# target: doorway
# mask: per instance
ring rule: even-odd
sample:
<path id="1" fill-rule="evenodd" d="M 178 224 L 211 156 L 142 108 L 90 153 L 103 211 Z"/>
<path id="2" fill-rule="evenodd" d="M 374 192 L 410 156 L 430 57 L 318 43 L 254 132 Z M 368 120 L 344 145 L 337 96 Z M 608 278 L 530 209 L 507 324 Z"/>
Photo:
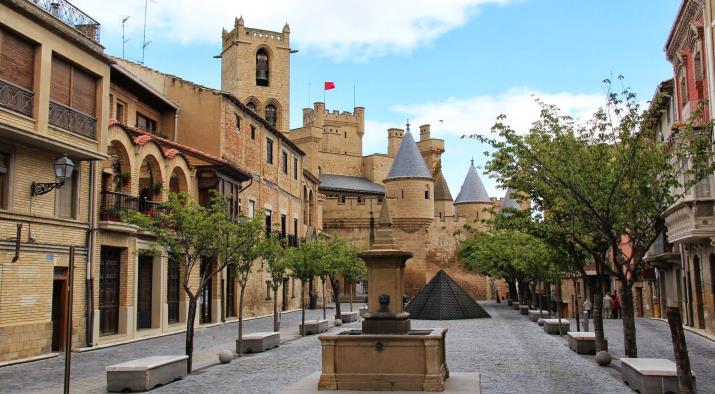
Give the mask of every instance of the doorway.
<path id="1" fill-rule="evenodd" d="M 60 351 L 64 350 L 66 337 L 67 313 L 67 294 L 68 290 L 67 285 L 67 268 L 63 267 L 54 267 L 54 273 L 52 303 L 52 351 Z"/>
<path id="2" fill-rule="evenodd" d="M 140 255 L 138 260 L 137 293 L 137 329 L 144 329 L 151 328 L 152 318 L 152 292 L 153 264 L 154 256 L 150 255 Z"/>
<path id="3" fill-rule="evenodd" d="M 715 315 L 715 254 L 711 253 L 709 257 L 710 275 L 711 290 L 711 294 L 713 298 L 713 315 Z"/>
<path id="4" fill-rule="evenodd" d="M 180 268 L 179 263 L 175 258 L 170 258 L 168 263 L 167 282 L 167 296 L 168 318 L 168 323 L 178 323 L 179 321 L 180 276 Z"/>
<path id="5" fill-rule="evenodd" d="M 226 285 L 226 317 L 236 317 L 235 299 L 236 293 L 235 266 L 228 264 L 226 278 L 227 276 Z"/>
<path id="6" fill-rule="evenodd" d="M 213 287 L 213 278 L 210 278 L 201 293 L 200 300 L 200 306 L 201 310 L 200 319 L 200 323 L 203 324 L 212 322 L 212 309 Z M 203 276 L 211 274 L 212 266 L 214 262 L 212 258 L 202 258 L 200 269 L 200 275 L 203 279 Z"/>
<path id="7" fill-rule="evenodd" d="M 103 247 L 101 248 L 100 261 L 99 296 L 100 324 L 100 335 L 112 335 L 118 333 L 119 301 L 120 291 L 120 264 L 121 248 Z"/>
<path id="8" fill-rule="evenodd" d="M 701 264 L 698 256 L 695 256 L 693 260 L 693 270 L 695 290 L 695 305 L 697 317 L 697 326 L 700 330 L 705 328 L 704 319 L 704 305 L 703 298 L 702 279 Z"/>

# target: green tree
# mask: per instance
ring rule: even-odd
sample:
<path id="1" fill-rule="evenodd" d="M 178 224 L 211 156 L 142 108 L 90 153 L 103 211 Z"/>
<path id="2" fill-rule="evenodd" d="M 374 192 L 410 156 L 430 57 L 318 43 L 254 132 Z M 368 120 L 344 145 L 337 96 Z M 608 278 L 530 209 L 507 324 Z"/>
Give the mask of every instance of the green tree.
<path id="1" fill-rule="evenodd" d="M 325 249 L 331 252 L 326 253 L 322 266 L 324 274 L 330 283 L 335 299 L 335 319 L 339 319 L 341 315 L 341 306 L 339 301 L 340 293 L 340 288 L 339 277 L 342 277 L 348 281 L 367 271 L 363 261 L 357 255 L 357 249 L 345 240 L 334 234 L 331 238 L 325 241 Z"/>
<path id="2" fill-rule="evenodd" d="M 163 203 L 160 210 L 152 215 L 133 212 L 125 216 L 126 221 L 137 225 L 147 230 L 153 234 L 157 243 L 165 248 L 172 258 L 179 262 L 183 277 L 182 286 L 189 300 L 189 307 L 186 322 L 185 350 L 188 357 L 187 373 L 191 373 L 193 356 L 194 324 L 198 297 L 213 277 L 226 267 L 226 261 L 208 265 L 196 286 L 192 282 L 192 273 L 201 262 L 202 258 L 213 258 L 218 254 L 217 233 L 216 229 L 224 228 L 227 222 L 224 200 L 221 196 L 215 195 L 208 207 L 201 206 L 187 194 L 183 193 L 177 194 L 169 193 L 167 201 Z"/>
<path id="3" fill-rule="evenodd" d="M 325 243 L 314 240 L 301 243 L 297 248 L 288 249 L 286 255 L 286 262 L 291 276 L 301 281 L 301 323 L 304 328 L 305 322 L 305 284 L 316 276 L 319 275 L 322 269 L 321 264 L 321 260 L 328 251 L 324 248 Z M 304 331 L 300 334 L 305 335 Z"/>
<path id="4" fill-rule="evenodd" d="M 265 239 L 261 246 L 261 255 L 266 264 L 266 270 L 271 278 L 271 288 L 273 292 L 273 298 L 274 302 L 273 309 L 273 326 L 274 332 L 278 332 L 280 328 L 277 293 L 279 288 L 283 284 L 287 274 L 287 254 L 284 243 L 279 239 L 277 234 L 272 234 L 271 237 Z"/>

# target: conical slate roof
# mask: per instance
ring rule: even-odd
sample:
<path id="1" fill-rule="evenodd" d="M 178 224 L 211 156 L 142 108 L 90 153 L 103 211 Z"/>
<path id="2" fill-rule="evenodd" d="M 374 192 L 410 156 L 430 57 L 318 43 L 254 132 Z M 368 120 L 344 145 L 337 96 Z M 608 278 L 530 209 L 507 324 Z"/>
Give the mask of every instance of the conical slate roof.
<path id="1" fill-rule="evenodd" d="M 455 204 L 459 203 L 480 202 L 485 202 L 487 203 L 491 201 L 487 192 L 472 162 L 458 195 L 454 202 Z"/>
<path id="2" fill-rule="evenodd" d="M 432 179 L 431 175 L 420 153 L 416 143 L 411 134 L 408 126 L 398 151 L 386 179 L 407 178 L 417 178 Z"/>
<path id="3" fill-rule="evenodd" d="M 504 198 L 502 202 L 502 209 L 509 208 L 520 210 L 522 209 L 519 203 L 513 199 L 511 197 L 514 191 L 510 188 L 508 188 Z"/>
<path id="4" fill-rule="evenodd" d="M 471 297 L 444 271 L 440 270 L 435 276 L 417 295 L 404 309 L 410 313 L 410 319 L 427 320 L 445 320 L 475 318 L 487 318 L 491 316 Z"/>
<path id="5" fill-rule="evenodd" d="M 442 173 L 441 169 L 439 169 L 435 176 L 434 197 L 435 201 L 452 201 L 453 199 L 447 183 Z"/>

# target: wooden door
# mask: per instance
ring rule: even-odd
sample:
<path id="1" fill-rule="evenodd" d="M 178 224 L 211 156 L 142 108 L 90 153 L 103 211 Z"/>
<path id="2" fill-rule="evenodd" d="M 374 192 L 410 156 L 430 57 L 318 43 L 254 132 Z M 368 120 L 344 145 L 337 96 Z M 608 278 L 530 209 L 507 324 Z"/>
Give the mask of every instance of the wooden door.
<path id="1" fill-rule="evenodd" d="M 236 291 L 235 268 L 232 264 L 227 267 L 226 294 L 226 317 L 233 317 L 237 316 L 236 312 L 235 301 Z"/>
<path id="2" fill-rule="evenodd" d="M 212 322 L 212 309 L 213 287 L 213 278 L 207 282 L 201 293 L 200 304 L 200 323 L 203 324 Z M 201 277 L 204 277 L 204 274 L 209 275 L 212 268 L 213 259 L 203 259 L 201 263 L 200 272 Z M 208 274 L 205 272 L 209 270 Z"/>
<path id="3" fill-rule="evenodd" d="M 110 335 L 118 333 L 119 299 L 120 297 L 120 262 L 121 248 L 102 247 L 100 259 L 99 298 L 100 322 L 100 335 Z"/>
<path id="4" fill-rule="evenodd" d="M 170 259 L 168 264 L 167 283 L 167 293 L 168 315 L 168 323 L 175 323 L 179 322 L 179 307 L 180 285 L 180 265 L 176 260 Z"/>
<path id="5" fill-rule="evenodd" d="M 52 304 L 52 351 L 59 351 L 64 350 L 66 336 L 67 314 L 67 272 L 65 267 L 55 267 L 54 272 Z"/>
<path id="6" fill-rule="evenodd" d="M 153 256 L 140 256 L 138 263 L 137 299 L 137 329 L 142 329 L 151 328 L 152 312 L 152 295 L 153 263 Z"/>

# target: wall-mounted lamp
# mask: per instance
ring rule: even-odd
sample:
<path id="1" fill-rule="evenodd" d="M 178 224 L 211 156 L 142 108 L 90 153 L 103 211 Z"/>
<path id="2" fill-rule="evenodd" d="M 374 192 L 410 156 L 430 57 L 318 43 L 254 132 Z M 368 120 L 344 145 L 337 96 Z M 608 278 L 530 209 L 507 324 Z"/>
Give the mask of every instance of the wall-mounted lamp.
<path id="1" fill-rule="evenodd" d="M 75 165 L 67 155 L 64 155 L 55 161 L 55 173 L 57 182 L 53 183 L 41 183 L 33 182 L 31 186 L 31 196 L 35 196 L 42 195 L 62 186 L 68 180 L 72 177 L 73 172 Z"/>

